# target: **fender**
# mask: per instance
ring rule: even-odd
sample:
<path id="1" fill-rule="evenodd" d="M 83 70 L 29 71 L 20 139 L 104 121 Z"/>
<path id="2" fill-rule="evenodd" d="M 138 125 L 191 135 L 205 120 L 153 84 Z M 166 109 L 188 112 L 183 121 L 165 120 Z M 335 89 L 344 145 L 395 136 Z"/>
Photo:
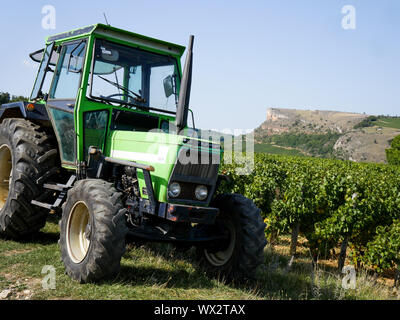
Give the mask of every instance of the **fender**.
<path id="1" fill-rule="evenodd" d="M 16 102 L 0 105 L 0 123 L 6 118 L 23 118 L 31 120 L 35 120 L 50 121 L 49 117 L 44 104 L 35 103 L 31 103 L 26 101 L 19 101 L 21 102 Z M 27 108 L 28 105 L 33 105 L 33 108 Z"/>

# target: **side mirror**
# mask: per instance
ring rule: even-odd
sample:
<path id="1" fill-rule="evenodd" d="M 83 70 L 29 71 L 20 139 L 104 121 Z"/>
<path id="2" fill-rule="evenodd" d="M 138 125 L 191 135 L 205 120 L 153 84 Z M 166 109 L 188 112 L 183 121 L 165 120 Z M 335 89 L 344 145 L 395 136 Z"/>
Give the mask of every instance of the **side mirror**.
<path id="1" fill-rule="evenodd" d="M 169 97 L 173 94 L 175 93 L 174 86 L 175 88 L 174 81 L 174 77 L 171 75 L 169 75 L 163 80 L 165 96 L 168 98 Z"/>

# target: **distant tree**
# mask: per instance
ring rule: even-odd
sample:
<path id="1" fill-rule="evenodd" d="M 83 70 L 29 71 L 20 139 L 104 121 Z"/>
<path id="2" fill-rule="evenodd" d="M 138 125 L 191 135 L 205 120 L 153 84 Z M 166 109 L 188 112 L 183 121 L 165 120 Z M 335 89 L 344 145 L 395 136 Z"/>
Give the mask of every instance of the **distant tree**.
<path id="1" fill-rule="evenodd" d="M 364 128 L 367 127 L 371 127 L 375 125 L 374 122 L 376 122 L 378 119 L 378 117 L 374 116 L 370 116 L 366 118 L 359 123 L 354 126 L 354 129 Z"/>
<path id="2" fill-rule="evenodd" d="M 392 165 L 400 165 L 400 135 L 396 137 L 395 137 L 391 143 L 391 147 L 390 149 L 386 149 L 386 154 L 387 162 Z"/>
<path id="3" fill-rule="evenodd" d="M 10 95 L 10 93 L 6 92 L 0 92 L 0 105 L 13 102 L 24 101 L 28 101 L 29 99 L 23 96 L 20 96 Z"/>
<path id="4" fill-rule="evenodd" d="M 0 104 L 8 103 L 10 100 L 10 94 L 7 92 L 0 92 Z"/>
<path id="5" fill-rule="evenodd" d="M 10 102 L 26 101 L 30 100 L 26 97 L 22 96 L 15 96 L 13 95 L 10 100 Z"/>

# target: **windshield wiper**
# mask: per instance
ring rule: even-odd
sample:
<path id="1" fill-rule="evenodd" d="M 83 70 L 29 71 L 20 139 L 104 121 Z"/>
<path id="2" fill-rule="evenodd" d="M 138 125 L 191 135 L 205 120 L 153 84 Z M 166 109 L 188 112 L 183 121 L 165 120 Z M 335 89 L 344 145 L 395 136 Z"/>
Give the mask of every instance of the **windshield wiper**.
<path id="1" fill-rule="evenodd" d="M 107 79 L 99 75 L 97 75 L 99 78 L 105 81 L 119 89 L 125 92 L 125 93 L 129 93 L 133 94 L 138 102 L 146 103 L 146 100 L 143 98 L 138 94 L 129 89 L 125 88 L 124 86 L 120 85 L 117 83 Z"/>
<path id="2" fill-rule="evenodd" d="M 110 105 L 113 103 L 119 104 L 120 106 L 124 106 L 128 108 L 128 109 L 132 109 L 132 107 L 137 108 L 135 109 L 140 109 L 144 111 L 148 111 L 148 110 L 152 109 L 152 108 L 129 102 L 117 99 L 115 99 L 109 96 L 108 97 L 102 96 L 101 95 L 98 97 L 94 97 L 92 98 L 98 99 L 103 103 Z M 129 95 L 133 100 L 134 98 Z"/>

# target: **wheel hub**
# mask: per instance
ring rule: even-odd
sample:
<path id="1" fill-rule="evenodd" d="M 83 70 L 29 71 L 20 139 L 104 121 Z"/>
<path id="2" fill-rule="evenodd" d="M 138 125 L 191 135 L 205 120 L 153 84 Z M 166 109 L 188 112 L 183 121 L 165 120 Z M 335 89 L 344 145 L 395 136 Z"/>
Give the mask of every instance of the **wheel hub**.
<path id="1" fill-rule="evenodd" d="M 9 148 L 5 143 L 0 148 L 0 210 L 3 208 L 7 200 L 9 193 L 10 187 L 12 180 L 12 157 L 11 152 Z"/>
<path id="2" fill-rule="evenodd" d="M 91 228 L 91 224 L 89 222 L 90 218 L 90 214 L 88 208 L 84 202 L 79 202 L 74 205 L 71 211 L 67 224 L 67 245 L 68 253 L 71 259 L 75 263 L 79 263 L 83 261 L 87 255 L 90 243 Z"/>
<path id="3" fill-rule="evenodd" d="M 216 249 L 212 250 L 208 249 L 204 249 L 204 253 L 206 258 L 210 264 L 216 267 L 220 267 L 224 265 L 229 261 L 233 254 L 235 248 L 236 240 L 236 231 L 232 221 L 227 221 L 225 227 L 226 225 L 226 231 L 229 236 L 227 241 L 225 241 L 221 244 L 220 248 L 225 248 L 220 250 Z"/>

